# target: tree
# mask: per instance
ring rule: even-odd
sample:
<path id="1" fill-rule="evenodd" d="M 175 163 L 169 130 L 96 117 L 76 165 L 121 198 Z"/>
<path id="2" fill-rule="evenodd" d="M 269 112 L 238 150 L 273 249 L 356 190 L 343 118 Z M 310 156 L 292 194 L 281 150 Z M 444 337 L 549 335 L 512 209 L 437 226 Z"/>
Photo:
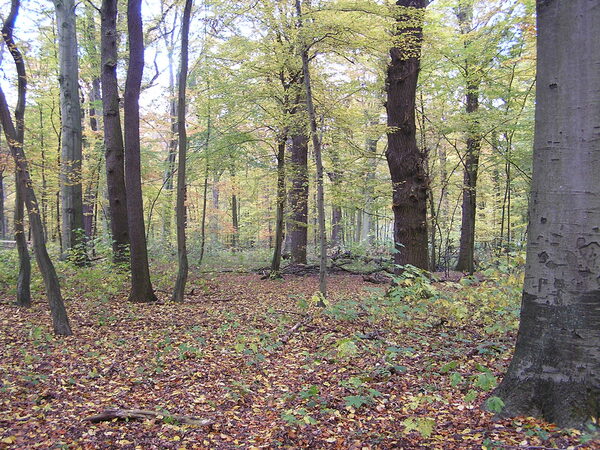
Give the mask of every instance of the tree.
<path id="1" fill-rule="evenodd" d="M 396 264 L 401 265 L 409 264 L 424 269 L 428 269 L 427 199 L 428 179 L 426 172 L 426 155 L 423 150 L 418 148 L 416 140 L 415 107 L 417 81 L 419 73 L 422 34 L 423 12 L 427 5 L 427 0 L 398 0 L 395 39 L 395 43 L 390 51 L 391 61 L 388 66 L 386 79 L 387 101 L 388 148 L 386 152 L 393 188 L 394 234 L 396 251 L 394 259 Z"/>
<path id="2" fill-rule="evenodd" d="M 108 193 L 110 216 L 110 223 L 113 245 L 113 262 L 118 263 L 125 263 L 127 259 L 127 253 L 129 245 L 128 217 L 126 196 L 123 136 L 119 108 L 119 98 L 117 76 L 118 47 L 117 20 L 117 0 L 103 0 L 101 11 L 101 49 L 102 71 L 101 78 L 106 166 L 106 181 Z"/>
<path id="3" fill-rule="evenodd" d="M 465 40 L 464 45 L 466 53 L 463 69 L 466 90 L 465 97 L 465 110 L 467 118 L 467 133 L 466 152 L 463 158 L 463 184 L 462 217 L 459 254 L 456 270 L 473 273 L 474 269 L 475 229 L 477 202 L 476 198 L 477 180 L 482 138 L 479 129 L 477 115 L 479 108 L 479 93 L 481 73 L 475 64 L 472 52 L 469 48 L 472 38 L 469 34 L 471 30 L 473 19 L 473 0 L 459 0 L 456 11 L 461 33 Z"/>
<path id="4" fill-rule="evenodd" d="M 0 86 L 0 121 L 15 163 L 16 179 L 18 184 L 17 191 L 20 191 L 28 211 L 30 227 L 32 232 L 34 252 L 38 266 L 43 278 L 50 307 L 55 334 L 64 335 L 71 335 L 72 333 L 62 298 L 57 274 L 47 252 L 43 226 L 39 207 L 28 168 L 28 162 L 23 148 L 24 138 L 24 115 L 26 103 L 27 78 L 24 60 L 13 39 L 13 32 L 20 5 L 20 0 L 12 0 L 10 12 L 2 28 L 2 35 L 15 63 L 18 80 L 18 97 L 15 115 L 16 128 L 13 122 L 4 92 Z"/>
<path id="5" fill-rule="evenodd" d="M 530 223 L 520 325 L 514 356 L 508 370 L 496 393 L 504 402 L 503 416 L 528 415 L 538 416 L 562 426 L 578 426 L 599 417 L 600 393 L 600 322 L 598 281 L 600 277 L 600 187 L 597 181 L 600 165 L 600 141 L 598 137 L 600 102 L 600 78 L 597 73 L 600 59 L 600 6 L 597 1 L 577 0 L 568 1 L 537 1 L 538 40 L 537 45 L 537 92 L 532 189 L 530 205 Z"/>
<path id="6" fill-rule="evenodd" d="M 189 32 L 192 0 L 186 0 L 184 10 L 182 21 L 181 50 L 179 75 L 178 81 L 177 125 L 178 135 L 178 146 L 179 152 L 178 159 L 177 182 L 176 219 L 178 258 L 179 268 L 173 296 L 174 301 L 182 302 L 184 297 L 184 292 L 188 274 L 188 262 L 186 244 L 186 223 L 187 219 L 186 210 L 186 174 L 187 140 L 185 115 L 186 111 L 186 94 L 188 63 Z"/>
<path id="7" fill-rule="evenodd" d="M 144 221 L 143 201 L 141 183 L 140 131 L 139 100 L 144 63 L 144 40 L 142 27 L 141 0 L 128 0 L 128 13 L 127 18 L 129 41 L 129 62 L 124 97 L 125 159 L 125 172 L 126 192 L 130 245 L 131 281 L 130 301 L 144 303 L 158 300 L 153 290 L 150 278 Z"/>
<path id="8" fill-rule="evenodd" d="M 61 118 L 62 127 L 61 138 L 61 189 L 62 211 L 62 252 L 76 251 L 72 256 L 80 263 L 85 262 L 86 258 L 84 253 L 83 214 L 82 185 L 81 181 L 82 157 L 82 135 L 81 108 L 79 95 L 78 54 L 76 27 L 75 4 L 74 0 L 54 0 L 57 21 L 60 71 L 59 70 Z"/>

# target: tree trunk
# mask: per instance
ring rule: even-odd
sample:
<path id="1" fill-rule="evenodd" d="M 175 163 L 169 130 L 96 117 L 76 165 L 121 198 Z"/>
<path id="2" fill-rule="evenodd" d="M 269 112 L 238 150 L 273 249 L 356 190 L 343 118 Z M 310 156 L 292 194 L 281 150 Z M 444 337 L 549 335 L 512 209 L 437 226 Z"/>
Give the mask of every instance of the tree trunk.
<path id="1" fill-rule="evenodd" d="M 86 237 L 90 242 L 95 236 L 96 231 L 95 226 L 95 214 L 97 202 L 97 197 L 99 186 L 99 180 L 102 161 L 100 142 L 94 138 L 94 156 L 98 158 L 96 161 L 90 161 L 95 164 L 90 171 L 90 179 L 84 194 L 84 202 L 83 206 L 84 210 L 84 228 Z M 97 102 L 101 101 L 100 88 L 100 79 L 96 77 L 92 81 L 92 89 L 90 94 L 89 121 L 90 129 L 95 136 L 98 132 L 98 121 L 96 107 Z"/>
<path id="2" fill-rule="evenodd" d="M 123 136 L 122 132 L 119 107 L 119 96 L 116 69 L 118 58 L 118 36 L 116 27 L 117 17 L 117 0 L 103 0 L 101 12 L 101 48 L 102 70 L 101 79 L 104 128 L 106 171 L 110 218 L 110 224 L 113 243 L 113 260 L 115 264 L 124 264 L 128 262 L 129 237 L 127 204 L 126 197 Z"/>
<path id="3" fill-rule="evenodd" d="M 476 195 L 478 168 L 481 143 L 478 120 L 476 116 L 479 108 L 479 82 L 478 75 L 471 62 L 472 57 L 469 53 L 470 40 L 467 36 L 464 44 L 467 55 L 465 61 L 464 72 L 466 83 L 466 109 L 468 125 L 467 130 L 467 145 L 466 154 L 463 159 L 463 185 L 461 234 L 458 260 L 456 270 L 470 273 L 474 273 L 474 257 L 476 210 L 477 206 Z M 473 18 L 473 4 L 468 2 L 460 2 L 457 13 L 461 34 L 466 35 L 470 31 Z"/>
<path id="4" fill-rule="evenodd" d="M 307 226 L 308 216 L 308 196 L 309 192 L 308 181 L 308 139 L 302 125 L 297 124 L 291 137 L 291 151 L 290 166 L 291 184 L 288 202 L 290 210 L 289 228 L 291 264 L 307 264 L 307 248 L 308 230 Z M 298 111 L 293 114 L 297 117 L 302 114 Z"/>
<path id="5" fill-rule="evenodd" d="M 82 264 L 86 262 L 83 216 L 82 183 L 82 138 L 81 107 L 78 86 L 78 53 L 76 27 L 75 4 L 74 0 L 54 0 L 57 22 L 60 71 L 59 75 L 60 87 L 60 103 L 62 130 L 61 135 L 61 190 L 62 212 L 62 250 L 71 257 L 78 263 Z"/>
<path id="6" fill-rule="evenodd" d="M 342 238 L 342 210 L 341 206 L 333 204 L 332 207 L 331 230 L 331 245 L 338 248 L 341 244 Z"/>
<path id="7" fill-rule="evenodd" d="M 18 77 L 18 99 L 15 114 L 16 129 L 12 120 L 8 105 L 3 91 L 0 85 L 0 120 L 15 163 L 17 174 L 17 179 L 22 185 L 16 189 L 21 191 L 28 211 L 30 227 L 32 232 L 34 251 L 40 272 L 43 278 L 52 316 L 54 332 L 59 335 L 71 335 L 72 333 L 62 298 L 57 274 L 47 252 L 39 206 L 36 198 L 28 168 L 28 162 L 23 148 L 24 136 L 24 116 L 26 101 L 26 85 L 27 79 L 24 61 L 13 39 L 13 29 L 20 5 L 20 0 L 12 0 L 11 9 L 2 29 L 3 38 L 14 60 Z"/>
<path id="8" fill-rule="evenodd" d="M 16 302 L 18 306 L 25 307 L 31 307 L 30 281 L 31 277 L 31 263 L 25 234 L 24 219 L 24 201 L 22 189 L 22 183 L 19 179 L 19 173 L 17 172 L 15 178 L 15 208 L 14 217 L 15 239 L 18 252 L 19 262 L 19 271 L 17 283 L 17 295 Z"/>
<path id="9" fill-rule="evenodd" d="M 600 416 L 600 257 L 600 185 L 597 180 L 600 169 L 600 141 L 597 136 L 600 123 L 600 78 L 597 73 L 600 62 L 600 10 L 598 3 L 586 0 L 558 1 L 537 1 L 538 40 L 537 45 L 537 89 L 533 173 L 529 233 L 520 325 L 514 356 L 507 373 L 495 393 L 504 401 L 503 416 L 531 416 L 541 417 L 562 427 L 578 427 Z"/>
<path id="10" fill-rule="evenodd" d="M 192 0 L 186 0 L 184 10 L 182 21 L 181 52 L 181 57 L 178 84 L 178 101 L 177 116 L 178 144 L 179 152 L 178 161 L 177 184 L 176 218 L 177 236 L 178 258 L 178 273 L 173 296 L 173 301 L 179 302 L 183 302 L 184 298 L 184 293 L 188 275 L 188 260 L 186 244 L 186 224 L 187 220 L 186 209 L 186 175 L 187 141 L 185 113 L 186 113 L 186 94 L 188 63 L 188 42 L 190 19 L 192 4 Z"/>
<path id="11" fill-rule="evenodd" d="M 303 45 L 301 49 L 301 53 L 303 72 L 303 78 L 306 96 L 306 104 L 309 117 L 311 133 L 316 166 L 317 183 L 317 210 L 319 230 L 319 253 L 320 257 L 319 284 L 319 289 L 322 296 L 317 305 L 318 306 L 325 307 L 324 299 L 327 295 L 327 249 L 324 198 L 324 176 L 321 151 L 321 144 L 318 134 L 316 115 L 313 100 L 310 75 L 308 49 Z M 295 3 L 298 20 L 298 28 L 303 27 L 303 21 L 301 7 L 301 0 L 296 0 Z"/>
<path id="12" fill-rule="evenodd" d="M 129 301 L 143 303 L 156 301 L 150 278 L 145 232 L 141 180 L 139 99 L 144 63 L 144 40 L 142 27 L 141 0 L 128 0 L 128 11 L 127 18 L 129 41 L 129 61 L 124 98 L 125 160 L 125 174 L 127 206 L 129 225 L 131 276 L 131 289 L 129 297 Z"/>
<path id="13" fill-rule="evenodd" d="M 7 231 L 6 233 L 7 227 L 5 211 L 5 201 L 4 178 L 4 172 L 5 168 L 3 166 L 0 170 L 0 239 L 6 239 Z M 1 154 L 1 147 L 0 152 Z"/>
<path id="14" fill-rule="evenodd" d="M 392 47 L 390 51 L 391 61 L 388 67 L 386 80 L 387 96 L 386 104 L 388 132 L 388 147 L 386 155 L 393 186 L 394 238 L 396 251 L 394 258 L 397 265 L 409 264 L 427 270 L 428 266 L 427 200 L 428 180 L 426 173 L 425 153 L 419 150 L 416 140 L 415 106 L 416 100 L 416 89 L 420 65 L 420 56 L 422 41 L 422 27 L 424 10 L 427 4 L 425 0 L 399 0 L 395 3 L 399 8 L 396 23 L 395 37 L 403 39 L 404 45 Z"/>
<path id="15" fill-rule="evenodd" d="M 276 218 L 275 243 L 271 265 L 271 269 L 270 278 L 279 278 L 281 261 L 283 240 L 284 224 L 285 192 L 285 149 L 287 138 L 285 135 L 279 139 L 277 157 L 277 195 Z"/>

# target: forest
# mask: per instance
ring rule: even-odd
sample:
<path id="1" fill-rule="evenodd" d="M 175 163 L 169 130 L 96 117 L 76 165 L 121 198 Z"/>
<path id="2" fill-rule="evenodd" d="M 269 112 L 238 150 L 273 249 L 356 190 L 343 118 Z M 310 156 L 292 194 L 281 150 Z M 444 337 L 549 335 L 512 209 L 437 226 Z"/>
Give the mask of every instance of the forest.
<path id="1" fill-rule="evenodd" d="M 594 449 L 600 440 L 600 0 L 61 0 L 0 0 L 0 448 L 103 448 L 560 449 Z"/>

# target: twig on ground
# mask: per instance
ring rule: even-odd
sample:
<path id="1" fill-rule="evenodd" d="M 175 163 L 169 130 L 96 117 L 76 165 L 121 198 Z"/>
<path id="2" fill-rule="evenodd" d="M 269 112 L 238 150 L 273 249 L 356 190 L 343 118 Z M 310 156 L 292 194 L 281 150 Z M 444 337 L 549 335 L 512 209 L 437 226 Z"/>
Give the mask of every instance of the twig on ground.
<path id="1" fill-rule="evenodd" d="M 185 424 L 199 426 L 207 426 L 211 425 L 215 422 L 210 419 L 203 419 L 181 415 L 171 415 L 150 410 L 134 409 L 109 409 L 97 415 L 89 416 L 83 419 L 94 423 L 116 419 L 125 420 L 138 420 L 159 419 L 163 419 L 167 418 L 180 423 Z"/>

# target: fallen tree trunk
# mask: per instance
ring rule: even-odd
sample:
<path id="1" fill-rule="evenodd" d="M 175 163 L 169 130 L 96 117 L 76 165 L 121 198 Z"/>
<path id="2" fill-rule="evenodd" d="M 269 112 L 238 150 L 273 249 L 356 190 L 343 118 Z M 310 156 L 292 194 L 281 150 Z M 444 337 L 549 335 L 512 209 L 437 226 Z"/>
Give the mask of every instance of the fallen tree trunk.
<path id="1" fill-rule="evenodd" d="M 167 413 L 163 413 L 150 410 L 134 409 L 109 409 L 97 415 L 89 416 L 83 420 L 95 423 L 117 419 L 120 420 L 147 420 L 152 419 L 171 420 L 179 423 L 198 426 L 210 426 L 215 422 L 210 419 L 203 419 L 181 415 L 171 415 Z"/>

